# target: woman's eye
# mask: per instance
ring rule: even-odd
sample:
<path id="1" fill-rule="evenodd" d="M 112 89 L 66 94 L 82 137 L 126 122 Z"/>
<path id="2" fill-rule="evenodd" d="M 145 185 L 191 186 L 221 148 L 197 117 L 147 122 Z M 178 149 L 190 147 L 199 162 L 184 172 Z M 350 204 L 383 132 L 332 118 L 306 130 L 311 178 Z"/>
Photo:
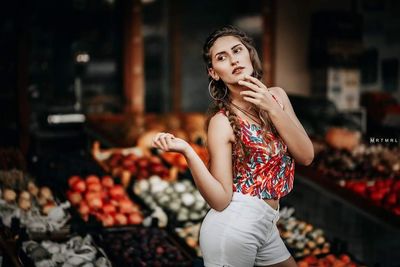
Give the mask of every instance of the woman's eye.
<path id="1" fill-rule="evenodd" d="M 234 51 L 234 53 L 238 53 L 243 49 L 239 47 L 238 49 L 237 47 Z"/>
<path id="2" fill-rule="evenodd" d="M 225 59 L 227 57 L 223 56 L 218 56 L 217 59 L 219 61 L 221 61 Z"/>

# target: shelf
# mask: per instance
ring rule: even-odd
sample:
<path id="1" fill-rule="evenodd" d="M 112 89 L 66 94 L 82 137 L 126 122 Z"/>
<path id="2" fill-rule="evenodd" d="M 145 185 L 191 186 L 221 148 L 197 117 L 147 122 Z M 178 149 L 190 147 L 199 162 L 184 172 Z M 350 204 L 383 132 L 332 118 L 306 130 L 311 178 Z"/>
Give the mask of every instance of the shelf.
<path id="1" fill-rule="evenodd" d="M 363 197 L 347 189 L 342 187 L 336 183 L 332 180 L 313 169 L 309 167 L 300 166 L 296 166 L 297 170 L 296 171 L 305 182 L 309 181 L 321 187 L 319 190 L 325 190 L 326 193 L 331 194 L 331 196 L 340 200 L 344 202 L 348 205 L 369 218 L 370 219 L 378 223 L 395 229 L 400 230 L 400 217 L 394 214 L 382 207 L 376 205 L 369 199 Z"/>

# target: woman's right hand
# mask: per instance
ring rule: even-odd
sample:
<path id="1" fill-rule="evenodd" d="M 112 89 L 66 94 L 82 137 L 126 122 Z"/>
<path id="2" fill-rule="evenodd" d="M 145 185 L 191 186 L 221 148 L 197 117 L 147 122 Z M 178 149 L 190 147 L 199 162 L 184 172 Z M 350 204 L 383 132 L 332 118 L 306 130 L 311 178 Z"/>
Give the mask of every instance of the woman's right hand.
<path id="1" fill-rule="evenodd" d="M 153 137 L 152 146 L 153 147 L 158 148 L 166 152 L 178 152 L 184 154 L 187 152 L 190 147 L 190 145 L 184 140 L 180 138 L 178 138 L 173 135 L 169 133 L 159 132 Z"/>

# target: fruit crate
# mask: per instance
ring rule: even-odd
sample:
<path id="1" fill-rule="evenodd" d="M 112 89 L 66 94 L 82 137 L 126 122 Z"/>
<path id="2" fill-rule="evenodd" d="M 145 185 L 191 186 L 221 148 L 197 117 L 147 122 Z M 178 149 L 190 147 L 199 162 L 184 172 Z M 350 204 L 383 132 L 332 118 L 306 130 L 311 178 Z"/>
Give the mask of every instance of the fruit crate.
<path id="1" fill-rule="evenodd" d="M 98 245 L 97 239 L 87 234 L 81 236 L 79 235 L 73 234 L 57 240 L 47 239 L 39 241 L 35 241 L 30 239 L 18 239 L 17 242 L 18 246 L 17 257 L 21 265 L 29 267 L 32 266 L 100 266 L 106 267 L 117 266 L 112 264 L 102 247 Z"/>
<path id="2" fill-rule="evenodd" d="M 118 227 L 135 224 L 142 224 L 146 218 L 148 224 L 152 224 L 151 211 L 140 199 L 126 191 L 121 184 L 110 176 L 106 175 L 101 176 L 89 175 L 85 177 L 72 176 L 68 179 L 69 187 L 65 194 L 72 204 L 73 224 L 75 230 L 82 229 L 86 229 L 86 231 L 95 231 L 104 227 L 109 228 Z"/>
<path id="3" fill-rule="evenodd" d="M 378 205 L 370 199 L 361 196 L 348 189 L 343 187 L 332 178 L 310 167 L 301 166 L 297 166 L 297 171 L 301 176 L 310 181 L 322 187 L 353 206 L 359 209 L 364 213 L 368 215 L 375 220 L 377 219 L 383 223 L 391 226 L 397 228 L 395 229 L 400 229 L 400 216 L 397 216 L 388 210 Z"/>
<path id="4" fill-rule="evenodd" d="M 193 255 L 193 253 L 189 251 L 172 235 L 167 230 L 155 227 L 132 226 L 122 228 L 104 229 L 100 236 L 101 241 L 107 254 L 116 266 L 138 266 L 183 267 L 196 266 L 196 260 Z"/>

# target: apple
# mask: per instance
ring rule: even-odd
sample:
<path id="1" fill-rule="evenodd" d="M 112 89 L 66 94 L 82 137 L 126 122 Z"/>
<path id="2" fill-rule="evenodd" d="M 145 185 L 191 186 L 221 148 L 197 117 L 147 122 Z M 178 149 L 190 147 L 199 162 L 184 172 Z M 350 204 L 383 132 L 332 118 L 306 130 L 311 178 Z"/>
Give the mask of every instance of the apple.
<path id="1" fill-rule="evenodd" d="M 91 209 L 96 210 L 102 208 L 103 204 L 103 203 L 100 197 L 93 197 L 89 202 L 88 200 L 88 204 Z"/>
<path id="2" fill-rule="evenodd" d="M 107 227 L 109 226 L 113 226 L 115 222 L 114 217 L 112 215 L 108 214 L 104 214 L 101 219 L 103 226 Z"/>
<path id="3" fill-rule="evenodd" d="M 102 208 L 104 213 L 107 214 L 114 214 L 116 211 L 116 207 L 110 203 L 106 203 L 108 204 L 104 204 Z"/>
<path id="4" fill-rule="evenodd" d="M 112 188 L 114 185 L 114 181 L 112 177 L 110 176 L 103 176 L 101 181 L 101 185 L 102 183 L 103 187 L 108 188 Z"/>
<path id="5" fill-rule="evenodd" d="M 90 175 L 86 177 L 86 183 L 87 185 L 95 183 L 98 184 L 100 184 L 100 178 L 99 180 L 98 176 L 94 175 Z"/>
<path id="6" fill-rule="evenodd" d="M 114 185 L 109 191 L 109 193 L 111 197 L 111 198 L 116 199 L 120 199 L 124 197 L 125 196 L 125 192 L 124 188 L 120 185 Z"/>
<path id="7" fill-rule="evenodd" d="M 400 216 L 400 206 L 397 206 L 393 208 L 392 211 L 396 216 Z"/>
<path id="8" fill-rule="evenodd" d="M 85 198 L 87 202 L 89 202 L 94 198 L 102 198 L 101 192 L 95 192 L 91 191 L 93 192 L 88 192 L 85 194 Z"/>
<path id="9" fill-rule="evenodd" d="M 67 193 L 67 197 L 71 204 L 74 205 L 78 205 L 82 200 L 82 196 L 79 192 L 69 191 Z"/>
<path id="10" fill-rule="evenodd" d="M 83 201 L 80 203 L 79 212 L 82 216 L 87 215 L 88 215 L 90 210 L 89 207 L 85 201 Z"/>
<path id="11" fill-rule="evenodd" d="M 71 188 L 75 182 L 82 179 L 81 178 L 81 177 L 76 175 L 75 176 L 71 176 L 68 180 L 68 184 Z"/>
<path id="12" fill-rule="evenodd" d="M 147 168 L 149 164 L 149 160 L 147 158 L 143 157 L 141 158 L 140 158 L 136 161 L 137 165 L 139 168 L 143 169 Z"/>
<path id="13" fill-rule="evenodd" d="M 121 201 L 120 199 L 119 205 L 119 209 L 120 213 L 132 213 L 133 211 L 133 204 L 131 200 L 127 199 L 122 199 Z"/>
<path id="14" fill-rule="evenodd" d="M 389 205 L 395 205 L 397 202 L 397 194 L 395 193 L 389 193 L 386 197 L 386 203 Z"/>
<path id="15" fill-rule="evenodd" d="M 114 218 L 116 223 L 119 225 L 126 225 L 128 223 L 128 219 L 127 218 L 124 214 L 118 213 L 116 214 L 115 214 Z"/>
<path id="16" fill-rule="evenodd" d="M 73 191 L 79 192 L 82 193 L 86 191 L 86 183 L 81 179 L 77 180 L 72 184 L 72 187 Z"/>
<path id="17" fill-rule="evenodd" d="M 96 182 L 91 182 L 93 183 L 89 183 L 87 186 L 87 190 L 90 192 L 98 192 L 102 191 L 102 186 L 101 184 Z"/>
<path id="18" fill-rule="evenodd" d="M 138 212 L 134 212 L 129 215 L 129 224 L 132 224 L 137 225 L 142 223 L 143 222 L 143 218 L 141 214 Z"/>

